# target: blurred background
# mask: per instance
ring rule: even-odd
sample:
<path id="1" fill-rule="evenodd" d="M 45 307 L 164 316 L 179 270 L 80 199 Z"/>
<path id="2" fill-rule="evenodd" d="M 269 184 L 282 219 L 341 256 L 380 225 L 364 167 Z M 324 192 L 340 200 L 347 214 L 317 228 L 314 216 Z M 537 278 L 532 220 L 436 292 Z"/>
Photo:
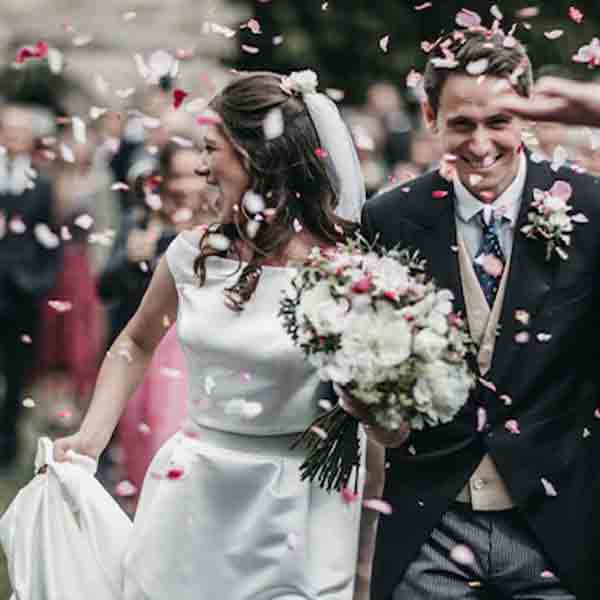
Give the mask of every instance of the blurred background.
<path id="1" fill-rule="evenodd" d="M 160 256 L 178 231 L 220 218 L 213 192 L 196 173 L 204 143 L 197 120 L 211 97 L 237 70 L 266 69 L 285 72 L 310 68 L 319 74 L 320 86 L 338 103 L 355 139 L 370 196 L 438 166 L 442 152 L 436 140 L 421 126 L 419 75 L 427 58 L 422 46 L 455 27 L 455 14 L 464 7 L 478 13 L 487 27 L 497 18 L 506 32 L 516 25 L 515 35 L 527 46 L 537 74 L 554 73 L 579 79 L 595 77 L 595 71 L 572 61 L 572 56 L 600 30 L 600 11 L 596 0 L 504 2 L 311 0 L 1 0 L 0 21 L 0 514 L 32 475 L 35 444 L 40 435 L 60 436 L 76 430 L 86 409 L 102 356 L 137 307 Z M 142 384 L 130 402 L 112 442 L 100 463 L 99 478 L 132 515 L 137 495 L 151 457 L 161 443 L 179 427 L 186 408 L 186 373 L 171 323 L 163 323 L 168 332 Z M 600 174 L 600 134 L 592 130 L 550 124 L 532 126 L 525 141 L 539 155 Z M 0 552 L 0 598 L 9 598 L 8 579 Z"/>

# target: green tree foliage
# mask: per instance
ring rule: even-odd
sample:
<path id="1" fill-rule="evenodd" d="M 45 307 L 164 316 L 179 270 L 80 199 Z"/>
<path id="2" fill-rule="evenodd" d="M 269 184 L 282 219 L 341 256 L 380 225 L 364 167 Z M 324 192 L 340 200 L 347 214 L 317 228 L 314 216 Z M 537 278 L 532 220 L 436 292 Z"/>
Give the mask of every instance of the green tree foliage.
<path id="1" fill-rule="evenodd" d="M 422 70 L 426 58 L 420 47 L 422 40 L 434 41 L 439 34 L 453 29 L 455 15 L 463 7 L 480 13 L 484 25 L 490 26 L 494 20 L 489 11 L 495 2 L 476 1 L 432 0 L 431 7 L 416 11 L 415 7 L 425 3 L 421 0 L 329 0 L 256 0 L 250 8 L 263 29 L 258 35 L 245 28 L 239 33 L 240 51 L 236 65 L 240 69 L 266 68 L 283 72 L 309 67 L 318 70 L 322 86 L 345 89 L 348 102 L 362 102 L 367 85 L 380 80 L 393 80 L 404 90 L 406 74 L 413 68 Z M 564 65 L 573 76 L 582 77 L 590 75 L 585 66 L 572 63 L 571 57 L 581 45 L 586 44 L 600 31 L 600 10 L 596 0 L 506 0 L 495 3 L 504 16 L 503 26 L 506 31 L 515 23 L 519 24 L 515 35 L 526 44 L 536 69 L 548 65 Z M 517 10 L 533 5 L 539 7 L 539 15 L 532 18 L 518 18 Z M 569 18 L 569 8 L 573 4 L 585 15 L 580 25 Z M 564 32 L 560 39 L 548 40 L 543 33 L 558 29 Z M 252 54 L 241 50 L 241 43 L 258 48 L 260 52 Z M 388 52 L 380 48 L 380 39 L 389 34 Z M 283 41 L 278 45 L 273 43 L 273 37 L 283 35 Z"/>

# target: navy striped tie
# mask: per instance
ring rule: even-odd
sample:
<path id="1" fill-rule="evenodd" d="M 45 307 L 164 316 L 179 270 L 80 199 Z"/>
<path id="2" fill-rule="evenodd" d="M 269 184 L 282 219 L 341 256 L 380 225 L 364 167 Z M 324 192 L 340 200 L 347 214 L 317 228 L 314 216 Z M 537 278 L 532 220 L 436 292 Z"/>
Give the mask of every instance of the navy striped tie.
<path id="1" fill-rule="evenodd" d="M 489 306 L 493 305 L 502 275 L 505 259 L 499 241 L 497 230 L 497 220 L 492 212 L 489 223 L 486 223 L 482 210 L 476 217 L 482 229 L 482 239 L 480 247 L 475 257 L 473 266 Z"/>

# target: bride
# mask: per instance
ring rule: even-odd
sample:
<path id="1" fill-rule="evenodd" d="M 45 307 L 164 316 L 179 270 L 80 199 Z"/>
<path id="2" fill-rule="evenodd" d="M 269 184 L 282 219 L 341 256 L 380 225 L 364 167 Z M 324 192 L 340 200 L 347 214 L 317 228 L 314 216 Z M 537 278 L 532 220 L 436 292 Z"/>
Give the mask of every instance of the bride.
<path id="1" fill-rule="evenodd" d="M 292 263 L 305 259 L 314 245 L 332 245 L 353 233 L 364 194 L 358 162 L 348 133 L 334 104 L 316 89 L 316 75 L 307 71 L 286 77 L 264 72 L 240 74 L 210 102 L 211 113 L 202 119 L 207 128 L 205 162 L 197 172 L 219 189 L 223 224 L 179 234 L 162 259 L 138 311 L 114 343 L 102 365 L 90 408 L 78 433 L 55 441 L 55 459 L 63 462 L 69 449 L 97 458 L 107 444 L 129 397 L 136 389 L 159 341 L 173 321 L 188 363 L 190 387 L 187 423 L 157 453 L 146 476 L 124 565 L 124 599 L 129 600 L 285 600 L 310 599 L 351 600 L 353 594 L 361 501 L 349 502 L 299 478 L 304 452 L 289 446 L 317 415 L 319 399 L 331 399 L 331 392 L 287 337 L 278 315 L 280 292 L 293 277 Z"/>

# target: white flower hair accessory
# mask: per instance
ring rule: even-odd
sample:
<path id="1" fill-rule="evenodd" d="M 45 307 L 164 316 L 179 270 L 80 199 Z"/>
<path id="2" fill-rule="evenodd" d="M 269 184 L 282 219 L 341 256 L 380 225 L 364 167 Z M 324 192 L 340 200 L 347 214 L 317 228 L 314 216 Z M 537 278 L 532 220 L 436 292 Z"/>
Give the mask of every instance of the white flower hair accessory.
<path id="1" fill-rule="evenodd" d="M 305 70 L 293 72 L 288 76 L 284 77 L 281 84 L 282 89 L 290 94 L 296 93 L 302 95 L 316 93 L 318 85 L 318 79 L 317 74 L 312 70 L 309 69 Z"/>
<path id="2" fill-rule="evenodd" d="M 587 217 L 582 213 L 571 215 L 572 207 L 568 202 L 572 192 L 572 188 L 568 182 L 560 180 L 555 182 L 549 190 L 541 190 L 534 188 L 534 199 L 531 204 L 531 210 L 528 215 L 529 223 L 520 229 L 527 237 L 546 240 L 546 260 L 550 260 L 553 252 L 565 261 L 568 257 L 568 252 L 564 249 L 569 247 L 571 242 L 571 235 L 574 229 L 574 223 L 583 224 L 588 222 Z"/>

